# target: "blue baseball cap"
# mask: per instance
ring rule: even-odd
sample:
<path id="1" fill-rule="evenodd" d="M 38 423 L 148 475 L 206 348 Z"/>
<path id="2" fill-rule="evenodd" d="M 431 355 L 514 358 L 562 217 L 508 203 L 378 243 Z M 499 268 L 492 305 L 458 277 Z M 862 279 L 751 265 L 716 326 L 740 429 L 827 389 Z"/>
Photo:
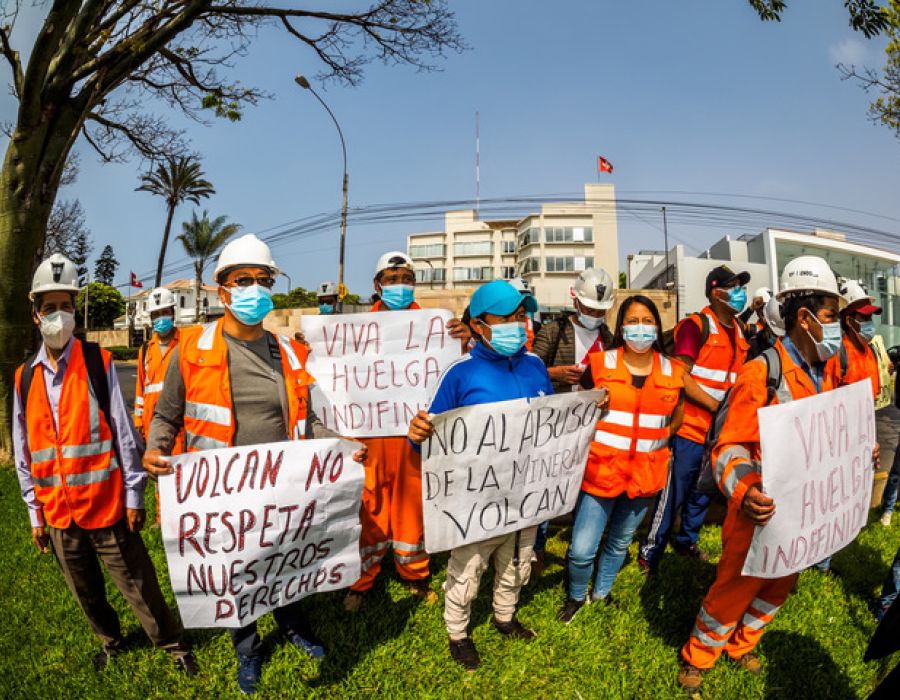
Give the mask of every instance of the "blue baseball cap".
<path id="1" fill-rule="evenodd" d="M 507 316 L 513 313 L 520 306 L 524 304 L 525 310 L 531 312 L 538 312 L 538 304 L 535 298 L 530 294 L 524 295 L 519 292 L 509 283 L 503 280 L 495 280 L 478 288 L 471 297 L 469 308 L 471 317 L 477 317 L 484 313 L 489 313 L 501 316 Z"/>

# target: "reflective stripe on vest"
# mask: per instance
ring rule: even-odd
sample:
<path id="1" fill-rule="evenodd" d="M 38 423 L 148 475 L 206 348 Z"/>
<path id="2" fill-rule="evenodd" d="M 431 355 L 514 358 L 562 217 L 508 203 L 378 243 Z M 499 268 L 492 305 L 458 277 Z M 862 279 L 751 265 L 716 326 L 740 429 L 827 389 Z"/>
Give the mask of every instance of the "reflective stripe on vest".
<path id="1" fill-rule="evenodd" d="M 628 452 L 631 448 L 632 438 L 618 435 L 600 430 L 595 431 L 595 441 L 601 445 Z M 664 448 L 668 445 L 668 437 L 654 440 L 644 439 L 637 439 L 634 452 L 647 453 L 655 452 Z"/>
<path id="2" fill-rule="evenodd" d="M 162 391 L 164 385 L 162 381 L 157 383 L 149 384 L 145 386 L 144 391 L 145 394 L 158 393 Z M 141 402 L 143 403 L 143 399 Z"/>
<path id="3" fill-rule="evenodd" d="M 189 401 L 185 401 L 185 416 L 191 418 L 224 426 L 230 426 L 232 422 L 232 411 L 226 407 L 208 403 L 204 403 Z"/>
<path id="4" fill-rule="evenodd" d="M 638 417 L 638 426 L 648 428 L 666 428 L 671 422 L 671 415 L 661 415 L 657 414 L 641 413 Z M 601 420 L 602 423 L 608 423 L 628 427 L 634 426 L 634 415 L 625 411 L 610 410 L 603 414 Z"/>
<path id="5" fill-rule="evenodd" d="M 224 441 L 217 440 L 206 436 L 200 435 L 185 431 L 185 444 L 187 449 L 199 450 L 218 449 L 229 447 L 229 443 Z"/>
<path id="6" fill-rule="evenodd" d="M 109 479 L 113 473 L 120 468 L 115 457 L 111 458 L 109 466 L 103 469 L 76 474 L 66 475 L 65 480 L 68 485 L 73 486 L 79 486 L 102 482 Z"/>

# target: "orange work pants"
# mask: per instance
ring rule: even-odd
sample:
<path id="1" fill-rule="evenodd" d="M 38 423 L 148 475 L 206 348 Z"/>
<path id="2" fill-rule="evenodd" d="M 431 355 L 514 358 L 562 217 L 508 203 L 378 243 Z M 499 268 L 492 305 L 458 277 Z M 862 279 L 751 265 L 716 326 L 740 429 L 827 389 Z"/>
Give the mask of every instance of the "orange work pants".
<path id="1" fill-rule="evenodd" d="M 742 576 L 741 571 L 752 540 L 754 526 L 739 509 L 729 503 L 728 512 L 722 531 L 723 553 L 718 565 L 716 579 L 705 596 L 689 639 L 680 652 L 687 663 L 702 669 L 711 668 L 723 651 L 735 660 L 754 649 L 768 624 L 788 597 L 797 578 L 797 573 L 775 579 Z"/>
<path id="2" fill-rule="evenodd" d="M 362 592 L 371 589 L 381 567 L 381 562 L 389 547 L 393 546 L 396 570 L 404 580 L 415 581 L 425 579 L 429 574 L 429 556 L 425 550 L 421 487 L 420 455 L 411 446 L 406 437 L 362 438 L 369 448 L 365 468 L 365 482 L 360 513 L 362 531 L 360 540 L 361 576 L 351 589 Z"/>

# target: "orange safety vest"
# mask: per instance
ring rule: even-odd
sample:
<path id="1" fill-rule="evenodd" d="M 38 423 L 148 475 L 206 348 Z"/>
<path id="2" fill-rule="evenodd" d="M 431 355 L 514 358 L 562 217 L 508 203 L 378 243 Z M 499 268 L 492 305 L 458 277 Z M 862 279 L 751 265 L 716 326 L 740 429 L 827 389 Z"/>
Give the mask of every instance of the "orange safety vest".
<path id="1" fill-rule="evenodd" d="M 609 393 L 609 406 L 597 423 L 595 437 L 591 445 L 582 490 L 602 498 L 613 498 L 624 492 L 631 498 L 648 497 L 663 489 L 668 474 L 670 425 L 683 387 L 682 370 L 666 356 L 654 351 L 653 366 L 641 389 L 636 388 L 623 358 L 624 349 L 620 348 L 592 354 L 589 359 L 594 386 L 606 388 Z"/>
<path id="2" fill-rule="evenodd" d="M 374 303 L 369 312 L 386 312 L 395 311 L 394 309 L 390 309 L 387 305 L 385 305 L 380 299 Z M 412 302 L 407 309 L 400 309 L 400 311 L 405 310 L 417 310 L 422 308 L 416 302 Z"/>
<path id="3" fill-rule="evenodd" d="M 73 341 L 60 395 L 56 427 L 47 395 L 42 367 L 35 370 L 25 406 L 27 440 L 36 497 L 42 504 L 45 522 L 52 527 L 65 530 L 73 523 L 90 530 L 111 526 L 123 517 L 125 509 L 123 478 L 113 445 L 112 431 L 91 386 L 80 340 Z M 21 399 L 22 364 L 16 372 L 16 387 Z M 110 353 L 100 350 L 107 373 L 110 365 Z"/>
<path id="4" fill-rule="evenodd" d="M 526 342 L 526 348 L 529 352 L 532 351 L 533 346 L 535 337 L 534 326 L 533 320 L 529 316 L 526 319 L 526 333 L 527 337 Z"/>
<path id="5" fill-rule="evenodd" d="M 215 322 L 191 329 L 182 335 L 179 359 L 185 390 L 184 436 L 187 452 L 232 446 L 235 428 L 230 377 L 227 355 L 227 347 L 223 334 L 223 318 Z M 310 386 L 315 382 L 303 367 L 309 350 L 296 341 L 280 335 L 276 337 L 280 353 L 289 411 L 286 435 L 293 439 L 303 439 L 305 435 Z"/>
<path id="6" fill-rule="evenodd" d="M 845 332 L 842 342 L 847 354 L 847 371 L 840 379 L 840 385 L 847 385 L 870 378 L 872 383 L 873 396 L 876 400 L 880 392 L 880 371 L 877 358 L 868 344 L 864 344 L 864 348 L 860 352 Z M 838 355 L 829 360 L 834 363 L 836 368 L 840 367 Z"/>
<path id="7" fill-rule="evenodd" d="M 148 438 L 154 410 L 162 389 L 167 370 L 173 355 L 173 351 L 178 344 L 181 336 L 181 330 L 177 328 L 168 345 L 164 356 L 161 350 L 159 336 L 156 332 L 149 342 L 142 348 L 138 358 L 138 367 L 135 398 L 134 417 L 135 427 L 142 433 L 146 442 Z M 171 454 L 181 454 L 184 450 L 184 439 L 182 430 L 177 437 Z"/>
<path id="8" fill-rule="evenodd" d="M 734 335 L 737 347 L 733 349 L 727 333 L 709 306 L 699 312 L 707 317 L 709 325 L 709 336 L 705 344 L 701 347 L 690 374 L 704 392 L 717 401 L 721 401 L 727 391 L 734 383 L 738 371 L 745 361 L 749 346 L 744 337 L 739 321 L 735 318 Z M 685 401 L 684 420 L 677 434 L 681 437 L 699 444 L 704 444 L 711 424 L 712 415 L 709 411 L 690 401 Z M 695 313 L 679 322 L 675 332 L 676 339 L 679 330 L 684 323 L 691 322 L 701 328 L 701 321 Z"/>

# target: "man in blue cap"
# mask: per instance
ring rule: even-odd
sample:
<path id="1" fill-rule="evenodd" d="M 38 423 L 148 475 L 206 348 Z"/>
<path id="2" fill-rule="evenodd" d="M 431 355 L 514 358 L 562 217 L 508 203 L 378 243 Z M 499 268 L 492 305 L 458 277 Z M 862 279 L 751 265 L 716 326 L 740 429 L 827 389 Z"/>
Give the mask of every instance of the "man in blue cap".
<path id="1" fill-rule="evenodd" d="M 498 280 L 480 287 L 473 295 L 470 302 L 471 328 L 477 341 L 470 351 L 447 368 L 440 381 L 428 412 L 420 411 L 411 423 L 409 437 L 413 445 L 421 445 L 432 433 L 434 428 L 428 416 L 460 407 L 553 394 L 552 384 L 543 362 L 525 349 L 527 313 L 536 311 L 537 303 L 533 296 L 522 296 L 509 282 Z M 451 551 L 444 590 L 445 604 L 444 618 L 448 633 L 451 657 L 469 671 L 475 671 L 480 665 L 479 655 L 468 633 L 472 602 L 477 594 L 481 576 L 491 562 L 494 566 L 493 609 L 492 625 L 502 634 L 510 638 L 528 641 L 535 637 L 535 633 L 521 624 L 515 616 L 520 590 L 527 583 L 531 568 L 531 554 L 537 528 L 533 526 L 520 531 L 461 546 Z"/>

